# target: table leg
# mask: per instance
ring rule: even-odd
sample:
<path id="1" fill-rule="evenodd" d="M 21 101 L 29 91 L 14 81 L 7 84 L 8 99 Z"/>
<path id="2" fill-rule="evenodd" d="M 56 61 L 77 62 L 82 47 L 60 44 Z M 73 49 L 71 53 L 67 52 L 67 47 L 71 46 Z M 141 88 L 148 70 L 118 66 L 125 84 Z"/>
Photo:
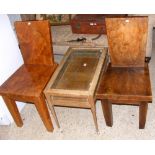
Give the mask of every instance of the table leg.
<path id="1" fill-rule="evenodd" d="M 58 128 L 60 128 L 60 127 L 57 117 L 54 107 L 55 106 L 51 103 L 54 101 L 50 98 L 50 95 L 46 95 L 47 102 L 51 112 L 53 116 L 55 121 Z"/>
<path id="2" fill-rule="evenodd" d="M 113 123 L 112 107 L 112 104 L 107 100 L 101 100 L 101 103 L 104 116 L 106 123 L 106 125 L 112 127 Z"/>
<path id="3" fill-rule="evenodd" d="M 144 129 L 145 127 L 147 113 L 148 105 L 149 104 L 145 102 L 141 102 L 143 103 L 140 103 L 139 110 L 139 129 Z"/>
<path id="4" fill-rule="evenodd" d="M 23 126 L 23 121 L 22 120 L 19 112 L 16 104 L 15 101 L 6 96 L 2 96 L 3 99 L 6 105 L 14 120 L 17 126 L 19 127 Z"/>
<path id="5" fill-rule="evenodd" d="M 47 105 L 46 104 L 45 99 L 42 95 L 41 97 L 36 98 L 35 105 L 38 112 L 47 130 L 51 132 L 51 130 L 52 132 L 54 128 L 53 127 L 52 121 L 51 120 L 50 115 L 48 111 Z"/>
<path id="6" fill-rule="evenodd" d="M 99 132 L 97 120 L 96 113 L 96 109 L 93 98 L 92 97 L 88 97 L 90 98 L 88 99 L 90 104 L 91 104 L 91 110 L 93 117 L 96 130 L 96 132 Z"/>
<path id="7" fill-rule="evenodd" d="M 60 127 L 57 117 L 54 107 L 51 103 L 49 106 L 49 107 L 54 118 L 58 128 L 60 128 Z"/>

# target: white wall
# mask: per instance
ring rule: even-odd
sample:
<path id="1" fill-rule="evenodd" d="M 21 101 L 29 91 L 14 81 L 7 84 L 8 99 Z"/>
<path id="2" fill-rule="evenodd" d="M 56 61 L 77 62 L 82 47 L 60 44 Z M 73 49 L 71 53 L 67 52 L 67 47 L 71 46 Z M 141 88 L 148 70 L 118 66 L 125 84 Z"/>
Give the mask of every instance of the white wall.
<path id="1" fill-rule="evenodd" d="M 18 46 L 17 40 L 15 35 L 10 21 L 8 15 L 0 15 L 0 85 L 12 74 L 23 64 L 23 60 L 19 49 Z M 13 121 L 12 118 L 5 105 L 2 98 L 0 96 L 0 125 L 5 125 L 9 124 Z M 25 104 L 20 102 L 17 102 L 17 103 L 19 110 L 21 110 Z"/>

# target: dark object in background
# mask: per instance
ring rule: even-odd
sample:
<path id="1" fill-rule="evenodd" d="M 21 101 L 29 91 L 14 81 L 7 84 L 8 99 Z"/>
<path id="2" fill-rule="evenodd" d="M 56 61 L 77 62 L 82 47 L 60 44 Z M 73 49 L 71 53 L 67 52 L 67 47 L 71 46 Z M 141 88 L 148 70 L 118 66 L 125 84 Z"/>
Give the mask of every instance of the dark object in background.
<path id="1" fill-rule="evenodd" d="M 49 20 L 49 21 L 52 27 L 53 26 L 57 26 L 66 25 L 70 25 L 71 18 L 71 14 L 38 14 L 37 13 L 36 20 Z"/>
<path id="2" fill-rule="evenodd" d="M 82 38 L 78 38 L 74 40 L 70 40 L 67 42 L 86 42 L 86 38 L 84 37 L 80 37 Z"/>
<path id="3" fill-rule="evenodd" d="M 36 20 L 36 14 L 20 14 L 22 21 L 29 21 Z"/>
<path id="4" fill-rule="evenodd" d="M 151 58 L 152 57 L 145 57 L 145 62 L 148 63 L 150 62 Z"/>
<path id="5" fill-rule="evenodd" d="M 72 32 L 74 33 L 81 34 L 100 34 L 102 31 L 102 34 L 106 34 L 105 19 L 107 17 L 120 16 L 118 17 L 128 16 L 124 14 L 117 15 L 119 14 L 77 14 L 79 15 L 75 15 L 75 16 L 71 21 Z"/>

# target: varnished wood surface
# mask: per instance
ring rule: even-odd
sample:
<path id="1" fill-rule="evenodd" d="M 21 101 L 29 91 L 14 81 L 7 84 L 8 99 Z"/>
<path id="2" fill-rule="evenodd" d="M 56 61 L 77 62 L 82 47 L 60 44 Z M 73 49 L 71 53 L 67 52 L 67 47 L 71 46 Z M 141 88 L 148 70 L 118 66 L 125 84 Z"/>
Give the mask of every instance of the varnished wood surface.
<path id="1" fill-rule="evenodd" d="M 145 127 L 147 113 L 148 107 L 148 103 L 147 102 L 143 102 L 140 104 L 139 111 L 139 127 L 140 129 L 144 129 Z"/>
<path id="2" fill-rule="evenodd" d="M 45 99 L 44 94 L 41 94 L 40 97 L 37 97 L 34 102 L 34 103 L 39 115 L 41 116 L 39 117 L 43 120 L 42 121 L 44 124 L 47 130 L 51 132 L 51 130 L 52 132 L 54 128 L 52 122 L 51 123 L 51 118 L 47 107 Z"/>
<path id="3" fill-rule="evenodd" d="M 25 22 L 16 22 L 15 25 L 17 36 L 21 50 L 22 55 L 24 60 L 24 64 L 0 86 L 0 94 L 3 98 L 14 120 L 18 126 L 22 126 L 23 124 L 20 114 L 16 105 L 15 101 L 29 102 L 34 103 L 39 114 L 45 126 L 48 131 L 53 131 L 53 126 L 44 97 L 43 90 L 54 72 L 57 66 L 54 62 L 53 54 L 52 50 L 51 41 L 51 34 L 49 25 L 49 21 L 29 21 Z"/>
<path id="4" fill-rule="evenodd" d="M 48 65 L 50 66 L 44 65 L 22 65 L 10 78 L 1 85 L 0 90 L 0 94 L 15 95 L 19 96 L 38 97 L 42 92 L 48 81 L 51 77 L 51 76 L 54 72 L 57 66 L 58 65 L 52 65 L 54 66 Z"/>
<path id="5" fill-rule="evenodd" d="M 144 67 L 145 53 L 147 40 L 148 24 L 148 18 L 146 17 L 127 17 L 125 18 L 106 18 L 106 25 L 108 42 L 110 55 L 111 62 L 113 67 Z"/>
<path id="6" fill-rule="evenodd" d="M 17 125 L 18 126 L 22 126 L 23 124 L 22 120 L 16 105 L 15 102 L 16 101 L 29 102 L 34 103 L 41 118 L 47 130 L 51 132 L 54 129 L 51 120 L 46 103 L 44 97 L 43 92 L 42 92 L 48 81 L 57 67 L 56 63 L 55 65 L 51 66 L 52 65 L 23 65 L 5 82 L 1 85 L 0 90 L 0 94 L 3 98 L 13 118 Z"/>
<path id="7" fill-rule="evenodd" d="M 48 20 L 44 20 L 46 21 L 29 21 L 21 22 L 19 21 L 15 22 L 16 33 L 17 35 L 21 51 L 25 64 L 43 64 L 47 65 L 55 63 L 52 55 L 53 54 L 53 50 L 51 44 L 51 34 L 50 25 Z"/>
<path id="8" fill-rule="evenodd" d="M 74 33 L 81 34 L 106 34 L 106 30 L 105 19 L 107 17 L 119 17 L 117 16 L 122 17 L 127 15 L 123 14 L 125 15 L 121 14 L 77 14 L 71 21 L 72 32 Z"/>
<path id="9" fill-rule="evenodd" d="M 130 68 L 112 67 L 110 63 L 107 70 L 105 73 L 102 77 L 96 94 L 97 99 L 101 99 L 118 100 L 124 100 L 143 101 L 152 101 L 152 96 L 150 80 L 148 65 L 146 64 L 144 68 Z"/>
<path id="10" fill-rule="evenodd" d="M 23 124 L 22 119 L 19 112 L 18 108 L 14 100 L 11 99 L 4 95 L 3 97 L 2 95 L 4 102 L 5 102 L 7 107 L 11 113 L 11 114 L 13 117 L 15 121 L 17 126 L 21 127 Z"/>
<path id="11" fill-rule="evenodd" d="M 150 80 L 148 64 L 145 64 L 145 55 L 148 26 L 148 21 L 147 17 L 128 17 L 124 18 L 106 18 L 106 23 L 107 33 L 109 48 L 111 62 L 108 67 L 106 72 L 101 76 L 100 80 L 96 94 L 96 99 L 101 99 L 103 111 L 107 126 L 108 125 L 112 125 L 112 103 L 126 104 L 133 105 L 139 105 L 139 128 L 144 128 L 145 126 L 147 111 L 147 106 L 148 102 L 152 102 L 152 96 Z"/>
<path id="12" fill-rule="evenodd" d="M 112 103 L 110 102 L 106 99 L 105 100 L 101 100 L 102 104 L 101 103 L 103 112 L 105 119 L 106 125 L 112 127 L 113 123 L 112 109 Z"/>
<path id="13" fill-rule="evenodd" d="M 89 14 L 79 14 L 75 16 L 71 21 L 72 32 L 74 33 L 81 34 L 97 34 L 104 33 L 104 34 L 106 33 L 105 22 L 105 16 L 100 14 L 99 15 Z"/>

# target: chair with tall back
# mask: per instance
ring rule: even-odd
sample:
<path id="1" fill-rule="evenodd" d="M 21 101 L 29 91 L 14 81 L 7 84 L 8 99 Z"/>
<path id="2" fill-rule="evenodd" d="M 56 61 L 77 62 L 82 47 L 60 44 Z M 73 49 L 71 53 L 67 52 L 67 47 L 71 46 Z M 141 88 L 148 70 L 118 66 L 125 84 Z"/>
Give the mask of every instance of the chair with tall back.
<path id="1" fill-rule="evenodd" d="M 145 61 L 145 55 L 147 39 L 148 23 L 148 17 L 126 17 L 124 18 L 106 18 L 106 25 L 107 33 L 109 48 L 110 62 L 108 66 L 107 71 L 105 72 L 100 80 L 96 94 L 96 98 L 101 100 L 101 102 L 106 123 L 108 126 L 112 126 L 113 122 L 112 111 L 112 103 L 122 104 L 137 105 L 139 106 L 139 129 L 143 129 L 145 126 L 148 104 L 148 102 L 152 102 L 152 96 L 150 80 L 148 64 Z"/>
<path id="2" fill-rule="evenodd" d="M 20 22 L 22 21 L 15 22 L 15 27 L 18 40 L 22 55 L 23 56 L 24 64 L 12 75 L 0 86 L 0 94 L 5 102 L 17 126 L 22 127 L 23 123 L 15 101 L 18 101 L 34 103 L 37 110 L 45 126 L 48 131 L 53 131 L 53 126 L 44 97 L 43 90 L 47 83 L 50 78 L 56 69 L 57 65 L 54 61 L 52 48 L 50 24 L 47 20 L 43 21 L 30 21 Z"/>

